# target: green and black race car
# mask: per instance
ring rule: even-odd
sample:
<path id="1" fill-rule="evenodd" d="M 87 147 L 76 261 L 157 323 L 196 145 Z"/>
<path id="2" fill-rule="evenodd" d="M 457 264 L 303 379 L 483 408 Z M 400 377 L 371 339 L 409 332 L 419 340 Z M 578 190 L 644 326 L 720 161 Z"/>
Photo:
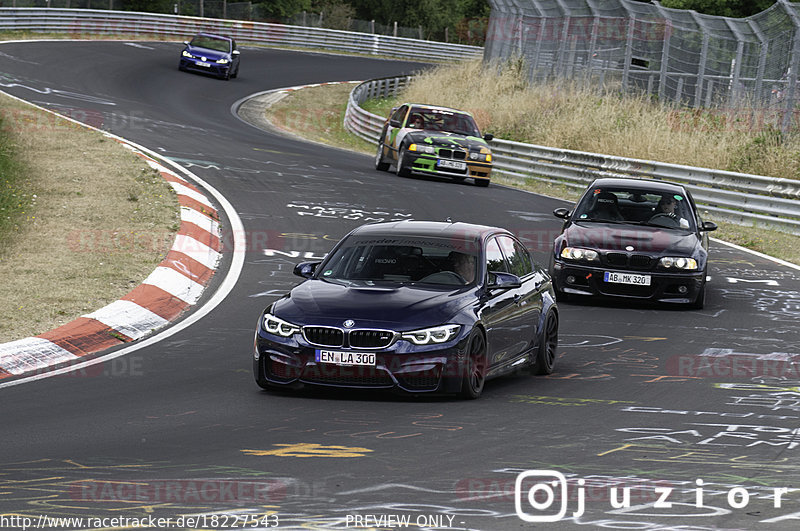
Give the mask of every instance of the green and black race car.
<path id="1" fill-rule="evenodd" d="M 471 177 L 477 186 L 489 186 L 492 163 L 492 154 L 487 142 L 494 137 L 489 134 L 482 136 L 471 114 L 463 111 L 430 105 L 407 103 L 393 109 L 382 130 L 375 161 L 376 170 L 386 171 L 394 164 L 398 176 L 407 176 L 414 173 L 449 177 L 459 182 Z"/>

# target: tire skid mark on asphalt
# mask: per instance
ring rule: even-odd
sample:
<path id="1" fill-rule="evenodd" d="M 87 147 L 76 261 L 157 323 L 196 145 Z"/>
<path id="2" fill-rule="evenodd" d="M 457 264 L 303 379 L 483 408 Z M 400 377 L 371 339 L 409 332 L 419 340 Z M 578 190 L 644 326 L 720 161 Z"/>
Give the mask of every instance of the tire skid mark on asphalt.
<path id="1" fill-rule="evenodd" d="M 218 213 L 204 193 L 199 188 L 127 143 L 116 139 L 121 145 L 142 158 L 164 178 L 176 192 L 180 206 L 181 223 L 170 250 L 162 262 L 142 283 L 120 299 L 96 311 L 37 336 L 0 344 L 0 380 L 37 371 L 45 371 L 50 367 L 75 360 L 121 344 L 137 340 L 166 325 L 197 303 L 215 271 L 222 256 L 222 244 Z"/>

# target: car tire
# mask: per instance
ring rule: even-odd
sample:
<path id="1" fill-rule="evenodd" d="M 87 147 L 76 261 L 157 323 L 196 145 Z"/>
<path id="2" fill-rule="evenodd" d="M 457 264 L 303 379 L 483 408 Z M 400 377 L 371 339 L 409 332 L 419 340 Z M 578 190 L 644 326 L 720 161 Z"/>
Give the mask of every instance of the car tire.
<path id="1" fill-rule="evenodd" d="M 704 281 L 694 301 L 688 305 L 690 308 L 699 310 L 704 308 L 705 297 L 706 285 Z"/>
<path id="2" fill-rule="evenodd" d="M 375 162 L 375 166 L 376 170 L 381 171 L 387 171 L 391 164 L 384 162 L 383 155 L 384 146 L 383 142 L 380 142 L 378 148 L 376 155 Z"/>
<path id="3" fill-rule="evenodd" d="M 406 151 L 405 147 L 401 147 L 399 151 L 396 166 L 396 174 L 400 177 L 407 177 L 411 175 L 410 171 L 405 165 L 405 158 Z"/>
<path id="4" fill-rule="evenodd" d="M 468 340 L 466 350 L 466 364 L 461 386 L 460 397 L 467 399 L 476 399 L 480 397 L 484 388 L 487 369 L 486 342 L 482 331 L 475 329 L 471 334 Z"/>
<path id="5" fill-rule="evenodd" d="M 231 74 L 231 78 L 236 78 L 238 77 L 239 69 L 238 64 L 236 68 L 236 69 L 232 75 Z"/>
<path id="6" fill-rule="evenodd" d="M 231 78 L 231 73 L 229 68 L 222 77 L 223 80 L 229 81 Z"/>
<path id="7" fill-rule="evenodd" d="M 481 179 L 475 178 L 474 181 L 476 186 L 483 187 L 488 187 L 490 183 L 490 179 Z"/>
<path id="8" fill-rule="evenodd" d="M 550 374 L 554 371 L 556 360 L 558 340 L 558 316 L 555 311 L 551 310 L 546 315 L 540 335 L 539 340 L 539 347 L 537 350 L 535 362 L 533 369 L 534 374 L 539 375 L 543 375 Z"/>

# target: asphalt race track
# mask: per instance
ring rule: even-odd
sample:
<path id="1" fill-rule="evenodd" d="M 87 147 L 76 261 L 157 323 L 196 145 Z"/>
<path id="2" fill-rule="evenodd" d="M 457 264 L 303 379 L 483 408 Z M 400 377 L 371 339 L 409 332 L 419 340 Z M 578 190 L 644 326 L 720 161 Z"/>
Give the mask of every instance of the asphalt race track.
<path id="1" fill-rule="evenodd" d="M 295 529 L 395 528 L 504 530 L 528 528 L 691 529 L 796 529 L 800 510 L 800 271 L 713 242 L 707 307 L 701 311 L 621 305 L 562 304 L 558 371 L 549 377 L 511 377 L 491 381 L 478 401 L 340 392 L 261 392 L 251 374 L 253 330 L 262 309 L 300 279 L 290 274 L 294 262 L 323 255 L 347 231 L 366 221 L 400 219 L 458 220 L 504 226 L 524 238 L 542 263 L 560 223 L 550 213 L 564 202 L 492 185 L 486 188 L 373 171 L 372 158 L 270 134 L 242 122 L 230 112 L 233 103 L 260 91 L 317 82 L 365 79 L 415 71 L 418 64 L 275 50 L 243 49 L 240 78 L 227 82 L 178 71 L 179 43 L 33 42 L 2 44 L 0 88 L 19 97 L 81 119 L 151 149 L 189 168 L 228 199 L 243 220 L 248 242 L 242 276 L 229 296 L 205 318 L 163 341 L 74 376 L 59 376 L 0 389 L 0 527 L 21 527 L 19 518 L 61 517 L 110 518 L 172 518 L 172 527 L 230 529 L 256 526 Z M 545 494 L 556 471 L 569 482 L 569 498 L 547 506 Z M 533 520 L 566 511 L 561 524 L 524 522 L 517 510 Z M 94 527 L 121 528 L 125 524 L 107 519 Z"/>

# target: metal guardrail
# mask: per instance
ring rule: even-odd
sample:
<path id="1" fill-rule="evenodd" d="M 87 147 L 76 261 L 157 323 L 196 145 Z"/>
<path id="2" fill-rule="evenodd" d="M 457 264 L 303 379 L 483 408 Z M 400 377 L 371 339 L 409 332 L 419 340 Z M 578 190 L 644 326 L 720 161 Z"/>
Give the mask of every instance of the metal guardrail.
<path id="1" fill-rule="evenodd" d="M 531 178 L 548 182 L 554 181 L 581 190 L 597 177 L 646 177 L 682 183 L 690 190 L 696 201 L 716 218 L 740 224 L 766 227 L 800 235 L 800 181 L 755 175 L 592 153 L 528 144 L 495 138 L 490 142 L 494 159 L 494 171 L 516 178 Z M 372 79 L 356 86 L 349 96 L 344 125 L 347 130 L 376 145 L 385 119 L 364 110 L 360 105 L 369 98 L 392 96 L 408 84 L 411 77 Z"/>
<path id="2" fill-rule="evenodd" d="M 393 96 L 408 85 L 413 77 L 410 76 L 375 79 L 359 84 L 350 93 L 346 110 L 344 125 L 347 130 L 368 142 L 377 144 L 385 119 L 362 109 L 360 105 L 369 99 L 385 98 Z"/>
<path id="3" fill-rule="evenodd" d="M 200 31 L 206 31 L 226 34 L 243 43 L 320 49 L 425 61 L 454 61 L 483 56 L 483 49 L 479 47 L 364 33 L 351 32 L 328 29 L 234 20 L 213 19 L 152 13 L 80 9 L 12 8 L 0 8 L 0 31 L 25 31 L 39 33 L 67 33 L 75 36 L 105 34 L 152 36 L 189 37 Z"/>

